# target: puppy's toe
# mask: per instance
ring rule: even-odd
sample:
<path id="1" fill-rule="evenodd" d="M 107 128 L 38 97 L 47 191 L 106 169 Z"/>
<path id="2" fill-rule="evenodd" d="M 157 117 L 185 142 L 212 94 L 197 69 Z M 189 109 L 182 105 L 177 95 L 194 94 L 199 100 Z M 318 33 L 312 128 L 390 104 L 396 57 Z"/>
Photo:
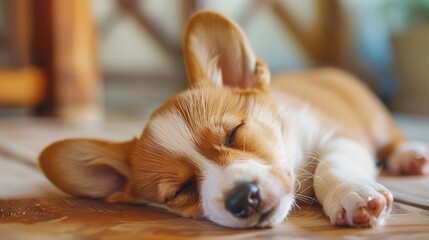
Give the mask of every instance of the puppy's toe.
<path id="1" fill-rule="evenodd" d="M 379 221 L 378 219 L 383 212 L 385 210 L 386 206 L 385 200 L 379 197 L 371 200 L 366 203 L 366 206 L 358 206 L 354 209 L 351 211 L 352 217 L 352 221 L 353 225 L 358 226 L 363 226 L 363 227 L 367 226 L 369 227 L 378 225 L 377 221 Z M 371 222 L 376 221 L 373 223 Z"/>
<path id="2" fill-rule="evenodd" d="M 426 144 L 417 142 L 410 142 L 400 145 L 398 148 L 389 158 L 387 161 L 387 166 L 390 171 L 394 173 L 406 175 L 429 175 L 429 148 Z"/>
<path id="3" fill-rule="evenodd" d="M 413 159 L 409 161 L 408 166 L 405 167 L 402 172 L 405 174 L 418 175 L 429 175 L 429 156 L 427 155 L 423 156 L 418 156 Z"/>
<path id="4" fill-rule="evenodd" d="M 372 184 L 368 186 L 350 185 L 344 184 L 334 189 L 333 191 L 325 201 L 324 208 L 327 215 L 329 216 L 332 223 L 338 226 L 365 227 L 375 227 L 383 225 L 387 216 L 391 209 L 393 199 L 392 195 L 386 188 L 379 184 Z"/>
<path id="5" fill-rule="evenodd" d="M 345 209 L 341 209 L 341 210 L 337 212 L 336 218 L 335 221 L 335 225 L 340 226 L 348 226 L 348 224 L 346 218 L 346 211 Z"/>

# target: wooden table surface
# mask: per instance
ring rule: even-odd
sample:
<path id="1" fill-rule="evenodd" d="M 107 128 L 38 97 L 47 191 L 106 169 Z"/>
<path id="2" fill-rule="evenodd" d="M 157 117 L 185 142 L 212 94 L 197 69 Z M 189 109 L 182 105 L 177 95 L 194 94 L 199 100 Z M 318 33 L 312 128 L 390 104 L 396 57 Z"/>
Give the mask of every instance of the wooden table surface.
<path id="1" fill-rule="evenodd" d="M 110 204 L 103 201 L 69 197 L 54 188 L 46 179 L 40 171 L 37 164 L 37 155 L 44 146 L 57 139 L 77 136 L 104 137 L 122 140 L 138 135 L 143 125 L 141 122 L 111 123 L 91 130 L 63 125 L 59 123 L 45 120 L 18 120 L 14 119 L 0 120 L 0 240 L 31 239 L 187 239 L 366 239 L 429 239 L 429 177 L 401 178 L 384 176 L 379 180 L 393 190 L 400 202 L 395 202 L 391 216 L 386 226 L 374 229 L 357 229 L 336 227 L 331 225 L 319 206 L 302 205 L 300 209 L 295 209 L 284 224 L 275 228 L 239 230 L 221 227 L 206 220 L 185 219 L 162 210 L 142 205 Z"/>

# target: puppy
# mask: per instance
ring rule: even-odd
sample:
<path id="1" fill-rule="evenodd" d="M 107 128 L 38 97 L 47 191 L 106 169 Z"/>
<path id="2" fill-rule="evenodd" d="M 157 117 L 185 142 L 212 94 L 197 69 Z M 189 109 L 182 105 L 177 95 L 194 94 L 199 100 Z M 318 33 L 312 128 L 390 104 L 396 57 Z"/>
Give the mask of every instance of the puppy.
<path id="1" fill-rule="evenodd" d="M 140 137 L 123 143 L 86 139 L 73 139 L 56 142 L 45 149 L 40 155 L 40 166 L 48 178 L 58 187 L 71 195 L 105 199 L 112 202 L 148 203 L 161 207 L 188 218 L 206 218 L 220 225 L 235 228 L 271 227 L 282 223 L 296 203 L 296 199 L 317 199 L 332 224 L 341 226 L 362 227 L 375 227 L 383 224 L 392 206 L 393 197 L 389 190 L 375 182 L 377 174 L 376 159 L 380 160 L 390 172 L 401 174 L 428 174 L 428 146 L 421 143 L 409 142 L 393 122 L 387 111 L 368 89 L 352 76 L 335 69 L 323 69 L 300 73 L 291 73 L 270 77 L 269 69 L 255 54 L 240 28 L 230 20 L 216 12 L 204 11 L 192 17 L 185 32 L 184 55 L 189 81 L 189 89 L 173 97 L 152 114 Z"/>

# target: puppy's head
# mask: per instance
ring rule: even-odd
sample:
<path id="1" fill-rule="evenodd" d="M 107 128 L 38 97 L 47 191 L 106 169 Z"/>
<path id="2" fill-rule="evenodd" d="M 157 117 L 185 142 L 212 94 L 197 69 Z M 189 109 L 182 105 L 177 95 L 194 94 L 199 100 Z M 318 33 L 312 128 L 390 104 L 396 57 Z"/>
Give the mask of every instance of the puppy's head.
<path id="1" fill-rule="evenodd" d="M 106 198 L 113 201 L 136 202 L 147 202 L 164 207 L 185 217 L 205 217 L 223 226 L 242 228 L 272 226 L 283 221 L 293 205 L 294 180 L 293 171 L 295 159 L 300 158 L 294 134 L 282 118 L 274 103 L 268 97 L 269 72 L 267 67 L 258 60 L 239 27 L 221 15 L 211 12 L 202 12 L 191 18 L 185 36 L 184 51 L 190 86 L 187 90 L 175 96 L 153 113 L 140 138 L 124 143 L 114 143 L 82 139 L 68 140 L 56 143 L 47 148 L 40 157 L 41 166 L 48 178 L 65 191 L 75 195 Z"/>

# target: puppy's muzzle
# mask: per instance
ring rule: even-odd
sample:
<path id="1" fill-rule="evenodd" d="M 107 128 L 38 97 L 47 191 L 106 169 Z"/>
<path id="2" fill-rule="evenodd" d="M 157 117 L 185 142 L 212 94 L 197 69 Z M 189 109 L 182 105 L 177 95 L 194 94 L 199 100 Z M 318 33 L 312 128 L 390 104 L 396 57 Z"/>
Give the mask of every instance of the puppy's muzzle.
<path id="1" fill-rule="evenodd" d="M 249 217 L 255 213 L 259 212 L 261 200 L 259 188 L 257 185 L 251 182 L 242 182 L 236 184 L 234 188 L 226 194 L 225 201 L 225 209 L 231 213 L 234 217 L 243 219 Z"/>

